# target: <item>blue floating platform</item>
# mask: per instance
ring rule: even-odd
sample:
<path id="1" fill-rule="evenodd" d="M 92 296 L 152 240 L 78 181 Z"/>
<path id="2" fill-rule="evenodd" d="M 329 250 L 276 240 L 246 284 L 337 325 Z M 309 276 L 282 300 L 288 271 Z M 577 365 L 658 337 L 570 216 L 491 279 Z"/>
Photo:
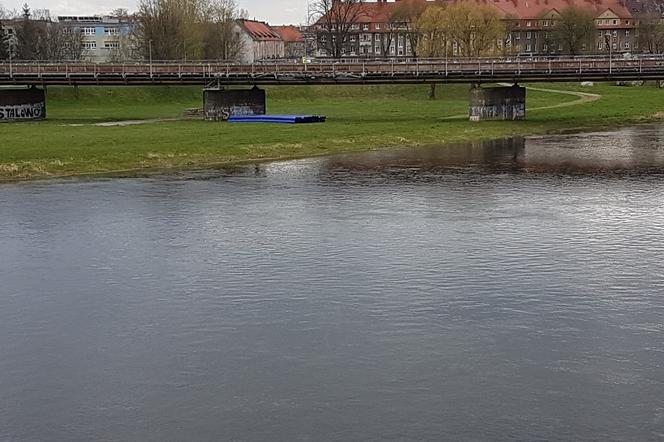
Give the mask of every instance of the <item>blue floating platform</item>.
<path id="1" fill-rule="evenodd" d="M 283 123 L 287 124 L 306 123 L 317 123 L 326 121 L 326 116 L 312 115 L 289 115 L 267 114 L 265 115 L 244 115 L 232 116 L 228 118 L 228 122 L 250 122 L 273 123 Z"/>

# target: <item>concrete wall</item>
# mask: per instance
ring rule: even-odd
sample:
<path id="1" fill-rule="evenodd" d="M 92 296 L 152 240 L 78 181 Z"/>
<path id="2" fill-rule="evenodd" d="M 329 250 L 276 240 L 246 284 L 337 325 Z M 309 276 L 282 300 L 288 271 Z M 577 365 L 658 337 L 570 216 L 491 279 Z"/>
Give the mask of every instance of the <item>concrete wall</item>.
<path id="1" fill-rule="evenodd" d="M 208 89 L 204 90 L 204 107 L 205 119 L 209 121 L 226 121 L 230 116 L 243 115 L 264 115 L 266 107 L 265 91 L 256 87 L 249 89 Z"/>
<path id="2" fill-rule="evenodd" d="M 469 117 L 471 121 L 492 120 L 521 120 L 525 119 L 526 102 L 526 91 L 524 87 L 516 85 L 509 87 L 500 87 L 482 88 L 478 86 L 471 86 L 470 95 Z"/>
<path id="3" fill-rule="evenodd" d="M 33 88 L 27 89 L 0 89 L 0 122 L 28 120 L 38 120 L 45 119 L 46 115 L 45 96 L 45 90 Z"/>

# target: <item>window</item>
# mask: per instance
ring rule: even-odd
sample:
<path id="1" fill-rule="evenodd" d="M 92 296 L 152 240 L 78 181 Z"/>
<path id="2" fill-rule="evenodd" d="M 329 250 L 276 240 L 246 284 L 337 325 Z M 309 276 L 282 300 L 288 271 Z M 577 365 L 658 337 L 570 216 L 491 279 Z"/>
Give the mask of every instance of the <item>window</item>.
<path id="1" fill-rule="evenodd" d="M 598 33 L 598 37 L 600 37 L 601 38 L 603 34 L 602 31 L 599 31 Z"/>
<path id="2" fill-rule="evenodd" d="M 119 29 L 117 28 L 113 28 L 105 27 L 104 30 L 104 34 L 107 35 L 118 35 L 119 33 Z"/>
<path id="3" fill-rule="evenodd" d="M 625 32 L 625 36 L 628 37 L 630 35 L 629 30 L 626 30 Z"/>
<path id="4" fill-rule="evenodd" d="M 543 51 L 546 52 L 548 51 L 548 45 L 545 43 L 543 46 Z"/>
<path id="5" fill-rule="evenodd" d="M 380 23 L 376 23 L 375 25 L 375 29 L 377 30 L 380 30 L 381 26 Z"/>
<path id="6" fill-rule="evenodd" d="M 526 25 L 527 27 L 531 27 L 532 23 L 531 21 L 527 21 Z"/>
<path id="7" fill-rule="evenodd" d="M 630 44 L 629 42 L 625 42 L 624 45 L 624 49 L 630 49 Z"/>
<path id="8" fill-rule="evenodd" d="M 598 50 L 602 50 L 603 49 L 603 45 L 602 42 L 598 42 L 597 47 Z"/>
<path id="9" fill-rule="evenodd" d="M 369 24 L 364 24 L 363 23 L 362 28 L 364 31 L 368 31 L 369 29 Z"/>
<path id="10" fill-rule="evenodd" d="M 527 52 L 531 52 L 532 50 L 531 44 L 529 43 L 527 44 L 527 48 L 526 50 Z"/>
<path id="11" fill-rule="evenodd" d="M 531 39 L 532 34 L 531 34 L 530 30 L 529 32 L 527 32 L 526 38 L 529 39 Z"/>
<path id="12" fill-rule="evenodd" d="M 95 41 L 90 41 L 92 42 L 84 42 L 82 43 L 83 49 L 89 50 L 96 49 L 97 47 L 97 45 Z"/>
<path id="13" fill-rule="evenodd" d="M 617 48 L 617 43 L 613 43 L 612 46 L 612 47 L 615 51 Z"/>
<path id="14" fill-rule="evenodd" d="M 375 34 L 374 38 L 377 42 L 378 41 L 380 40 L 380 36 L 379 34 Z"/>
<path id="15" fill-rule="evenodd" d="M 115 41 L 105 41 L 104 44 L 104 49 L 115 49 L 119 48 L 119 42 Z"/>
<path id="16" fill-rule="evenodd" d="M 613 37 L 616 38 L 617 38 L 617 32 L 615 29 L 613 32 Z"/>
<path id="17" fill-rule="evenodd" d="M 617 20 L 614 19 L 613 21 L 613 25 L 616 25 L 617 24 Z"/>
<path id="18" fill-rule="evenodd" d="M 95 35 L 96 32 L 94 27 L 83 27 L 81 30 L 82 34 L 85 35 Z"/>
<path id="19" fill-rule="evenodd" d="M 518 40 L 520 39 L 520 32 L 516 32 L 515 35 L 515 39 Z"/>

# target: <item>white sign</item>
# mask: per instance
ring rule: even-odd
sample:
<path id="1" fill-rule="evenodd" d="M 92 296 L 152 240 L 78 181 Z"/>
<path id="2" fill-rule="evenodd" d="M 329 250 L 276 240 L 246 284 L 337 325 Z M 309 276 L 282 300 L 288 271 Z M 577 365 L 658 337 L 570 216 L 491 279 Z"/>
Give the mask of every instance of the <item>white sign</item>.
<path id="1" fill-rule="evenodd" d="M 26 120 L 31 119 L 39 119 L 44 118 L 45 103 L 40 103 L 17 105 L 0 105 L 0 121 Z"/>

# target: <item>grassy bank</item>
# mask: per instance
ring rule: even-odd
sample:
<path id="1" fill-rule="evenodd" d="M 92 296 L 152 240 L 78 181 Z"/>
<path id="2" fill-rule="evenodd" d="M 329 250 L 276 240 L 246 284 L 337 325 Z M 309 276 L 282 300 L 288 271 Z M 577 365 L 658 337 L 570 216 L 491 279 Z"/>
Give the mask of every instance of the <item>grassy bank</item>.
<path id="1" fill-rule="evenodd" d="M 101 121 L 178 118 L 186 107 L 201 107 L 201 90 L 196 87 L 156 87 L 152 88 L 114 87 L 49 88 L 47 102 L 49 120 L 35 123 L 0 124 L 0 179 L 19 179 L 155 168 L 197 168 L 229 162 L 254 159 L 296 157 L 395 146 L 442 143 L 564 130 L 606 127 L 652 119 L 664 111 L 664 91 L 653 86 L 625 87 L 598 85 L 588 88 L 564 84 L 536 84 L 538 88 L 577 90 L 602 95 L 600 100 L 564 107 L 551 107 L 578 100 L 575 96 L 539 91 L 528 91 L 528 120 L 521 122 L 467 122 L 468 85 L 438 86 L 439 99 L 426 99 L 427 86 L 349 86 L 268 88 L 268 113 L 311 113 L 328 115 L 328 123 L 311 125 L 281 125 L 210 123 L 201 121 L 170 121 L 123 127 L 103 127 L 95 125 Z"/>

